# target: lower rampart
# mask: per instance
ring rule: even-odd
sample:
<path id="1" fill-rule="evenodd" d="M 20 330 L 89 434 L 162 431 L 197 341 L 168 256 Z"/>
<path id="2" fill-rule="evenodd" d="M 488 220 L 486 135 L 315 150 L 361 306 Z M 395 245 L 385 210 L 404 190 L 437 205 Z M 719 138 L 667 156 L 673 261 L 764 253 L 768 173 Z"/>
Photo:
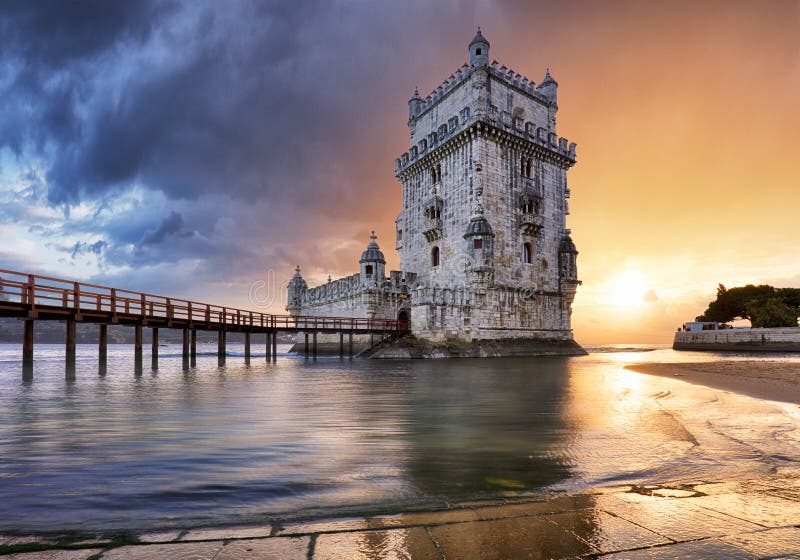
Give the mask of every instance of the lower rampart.
<path id="1" fill-rule="evenodd" d="M 800 327 L 787 327 L 785 328 L 739 328 L 710 331 L 689 332 L 683 331 L 676 332 L 672 349 L 679 350 L 739 351 L 748 352 L 800 352 Z"/>

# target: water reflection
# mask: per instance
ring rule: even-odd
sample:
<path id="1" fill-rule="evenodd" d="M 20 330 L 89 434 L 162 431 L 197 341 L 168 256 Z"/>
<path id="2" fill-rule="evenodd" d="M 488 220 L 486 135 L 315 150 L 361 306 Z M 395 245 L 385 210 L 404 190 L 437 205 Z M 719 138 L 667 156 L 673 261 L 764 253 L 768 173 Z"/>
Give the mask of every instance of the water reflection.
<path id="1" fill-rule="evenodd" d="M 493 491 L 533 489 L 553 484 L 570 476 L 570 466 L 563 451 L 573 429 L 563 413 L 569 381 L 568 360 L 547 358 L 535 361 L 515 358 L 496 363 L 490 360 L 458 360 L 413 364 L 415 383 L 407 398 L 409 427 L 406 436 L 410 445 L 408 472 L 417 487 L 433 495 L 444 494 L 450 497 L 465 497 Z"/>
<path id="2" fill-rule="evenodd" d="M 545 489 L 579 490 L 602 484 L 749 475 L 789 468 L 798 457 L 794 439 L 798 418 L 778 404 L 686 386 L 672 380 L 639 375 L 621 368 L 640 354 L 608 354 L 574 358 L 381 362 L 280 357 L 268 365 L 265 355 L 252 354 L 250 365 L 242 365 L 243 349 L 231 344 L 227 364 L 217 364 L 216 345 L 199 345 L 196 367 L 186 367 L 180 345 L 162 348 L 158 369 L 144 369 L 131 348 L 110 346 L 105 377 L 97 375 L 96 347 L 79 347 L 75 367 L 64 369 L 63 348 L 38 345 L 34 371 L 21 384 L 18 347 L 0 347 L 0 530 L 10 529 L 159 527 L 244 522 L 268 515 L 301 515 L 367 511 L 446 499 L 450 501 Z M 570 531 L 588 535 L 607 520 L 577 516 Z M 676 361 L 673 353 L 666 351 L 665 361 Z"/>

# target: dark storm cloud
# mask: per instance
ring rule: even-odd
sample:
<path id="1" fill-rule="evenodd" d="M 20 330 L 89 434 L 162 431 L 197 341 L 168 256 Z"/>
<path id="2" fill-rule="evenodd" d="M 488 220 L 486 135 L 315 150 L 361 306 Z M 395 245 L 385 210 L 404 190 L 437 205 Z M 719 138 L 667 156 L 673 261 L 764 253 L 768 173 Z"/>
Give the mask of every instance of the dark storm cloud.
<path id="1" fill-rule="evenodd" d="M 431 88 L 462 63 L 473 28 L 468 5 L 423 4 L 426 19 L 415 18 L 413 5 L 318 2 L 176 2 L 145 0 L 134 2 L 13 2 L 0 5 L 0 146 L 14 153 L 20 166 L 36 167 L 36 176 L 25 181 L 30 201 L 18 202 L 21 186 L 10 187 L 3 219 L 28 225 L 30 232 L 72 242 L 50 244 L 69 257 L 95 255 L 103 265 L 169 266 L 183 258 L 202 261 L 196 266 L 208 274 L 248 275 L 265 265 L 290 269 L 302 255 L 316 255 L 316 264 L 335 271 L 343 252 L 356 252 L 367 239 L 349 240 L 358 228 L 368 231 L 398 209 L 386 209 L 386 189 L 394 188 L 392 157 L 406 149 L 405 104 L 412 87 L 422 79 L 417 61 L 424 55 L 436 80 L 422 86 Z M 23 210 L 35 202 L 63 210 L 64 219 L 30 217 Z M 329 232 L 340 237 L 336 251 L 325 246 Z M 74 209 L 82 204 L 90 209 L 77 215 Z"/>
<path id="2" fill-rule="evenodd" d="M 184 230 L 184 223 L 182 215 L 173 210 L 162 222 L 157 229 L 146 234 L 141 240 L 140 245 L 151 245 L 161 243 L 169 236 L 174 235 L 178 235 L 182 237 L 189 237 L 193 235 L 193 232 Z"/>
<path id="3" fill-rule="evenodd" d="M 176 199 L 194 199 L 208 192 L 226 191 L 242 197 L 284 194 L 287 189 L 300 196 L 314 191 L 328 161 L 335 158 L 336 147 L 345 148 L 341 135 L 358 124 L 351 78 L 360 71 L 357 61 L 367 58 L 351 34 L 358 31 L 358 21 L 337 20 L 337 10 L 324 3 L 190 3 L 179 8 L 163 2 L 64 2 L 51 5 L 28 3 L 8 6 L 3 18 L 3 48 L 8 54 L 12 82 L 6 93 L 11 101 L 3 111 L 3 143 L 19 152 L 28 141 L 42 150 L 50 142 L 52 157 L 47 161 L 48 199 L 51 204 L 72 204 L 139 181 Z"/>

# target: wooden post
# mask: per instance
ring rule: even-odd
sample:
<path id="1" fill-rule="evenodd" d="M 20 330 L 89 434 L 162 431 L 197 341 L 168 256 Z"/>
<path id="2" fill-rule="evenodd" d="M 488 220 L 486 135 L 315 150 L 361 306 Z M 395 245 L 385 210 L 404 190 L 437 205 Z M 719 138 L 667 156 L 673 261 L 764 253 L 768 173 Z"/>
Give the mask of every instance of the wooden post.
<path id="1" fill-rule="evenodd" d="M 107 324 L 99 324 L 98 349 L 98 372 L 100 376 L 106 375 L 107 369 Z"/>
<path id="2" fill-rule="evenodd" d="M 190 352 L 192 360 L 196 360 L 197 352 L 197 331 L 193 328 L 191 331 L 191 345 Z"/>
<path id="3" fill-rule="evenodd" d="M 142 330 L 143 328 L 141 324 L 135 324 L 134 327 L 134 343 L 135 375 L 141 375 L 142 369 Z"/>
<path id="4" fill-rule="evenodd" d="M 66 325 L 66 360 L 69 362 L 74 362 L 76 357 L 76 324 L 74 319 L 68 319 Z"/>
<path id="5" fill-rule="evenodd" d="M 226 332 L 222 327 L 218 332 L 218 362 L 221 364 L 225 362 L 226 354 Z"/>
<path id="6" fill-rule="evenodd" d="M 349 340 L 348 342 L 349 350 L 349 357 L 353 358 L 353 335 L 352 331 L 348 333 Z"/>
<path id="7" fill-rule="evenodd" d="M 272 336 L 272 357 L 273 361 L 276 361 L 277 355 L 277 331 L 273 331 Z"/>
<path id="8" fill-rule="evenodd" d="M 138 324 L 134 326 L 134 332 L 135 336 L 134 345 L 135 355 L 140 361 L 142 356 L 142 326 Z"/>
<path id="9" fill-rule="evenodd" d="M 24 319 L 23 340 L 23 363 L 30 364 L 33 362 L 34 346 L 34 319 Z"/>
<path id="10" fill-rule="evenodd" d="M 271 356 L 271 334 L 268 330 L 268 332 L 266 332 L 265 352 L 266 360 L 270 362 Z M 262 324 L 263 322 L 263 314 L 262 316 Z"/>
<path id="11" fill-rule="evenodd" d="M 73 286 L 74 292 L 74 300 L 75 314 L 76 312 L 75 318 L 80 319 L 81 302 L 80 287 L 79 283 L 75 282 Z"/>
<path id="12" fill-rule="evenodd" d="M 308 357 L 309 355 L 309 336 L 308 332 L 304 332 L 304 356 Z"/>
<path id="13" fill-rule="evenodd" d="M 245 363 L 250 363 L 251 349 L 250 345 L 251 341 L 251 332 L 245 332 L 244 349 L 245 359 Z"/>
<path id="14" fill-rule="evenodd" d="M 29 317 L 34 319 L 37 317 L 35 295 L 35 276 L 31 274 L 28 277 L 27 287 L 28 299 L 27 303 L 30 304 Z"/>
<path id="15" fill-rule="evenodd" d="M 313 356 L 315 360 L 317 357 L 318 352 L 317 341 L 317 331 L 313 331 Z"/>
<path id="16" fill-rule="evenodd" d="M 182 330 L 182 367 L 183 371 L 188 370 L 190 364 L 189 359 L 189 329 L 185 327 Z"/>
<path id="17" fill-rule="evenodd" d="M 340 331 L 339 352 L 339 356 L 342 357 L 344 356 L 344 335 L 343 331 Z"/>
<path id="18" fill-rule="evenodd" d="M 153 327 L 151 330 L 152 337 L 151 346 L 151 366 L 153 370 L 158 369 L 158 328 Z"/>
<path id="19" fill-rule="evenodd" d="M 104 362 L 107 358 L 107 324 L 100 324 L 99 327 L 98 349 L 99 361 Z"/>
<path id="20" fill-rule="evenodd" d="M 190 351 L 189 346 L 189 328 L 182 328 L 182 354 L 184 359 L 188 359 Z"/>

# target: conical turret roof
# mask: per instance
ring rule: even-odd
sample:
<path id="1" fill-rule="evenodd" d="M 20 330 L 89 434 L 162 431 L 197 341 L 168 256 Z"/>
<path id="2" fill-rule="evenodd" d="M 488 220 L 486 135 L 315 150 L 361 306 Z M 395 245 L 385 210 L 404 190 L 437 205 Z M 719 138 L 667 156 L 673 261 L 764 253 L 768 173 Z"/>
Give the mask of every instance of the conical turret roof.
<path id="1" fill-rule="evenodd" d="M 485 39 L 486 38 L 482 35 L 480 27 L 478 27 L 477 32 L 475 36 L 469 44 L 469 46 L 472 46 L 473 44 L 480 43 L 490 46 L 490 43 Z"/>
<path id="2" fill-rule="evenodd" d="M 384 264 L 386 263 L 384 255 L 380 250 L 376 240 L 377 236 L 373 230 L 370 238 L 370 242 L 367 247 L 367 248 L 362 254 L 359 263 L 370 262 L 378 262 Z"/>

